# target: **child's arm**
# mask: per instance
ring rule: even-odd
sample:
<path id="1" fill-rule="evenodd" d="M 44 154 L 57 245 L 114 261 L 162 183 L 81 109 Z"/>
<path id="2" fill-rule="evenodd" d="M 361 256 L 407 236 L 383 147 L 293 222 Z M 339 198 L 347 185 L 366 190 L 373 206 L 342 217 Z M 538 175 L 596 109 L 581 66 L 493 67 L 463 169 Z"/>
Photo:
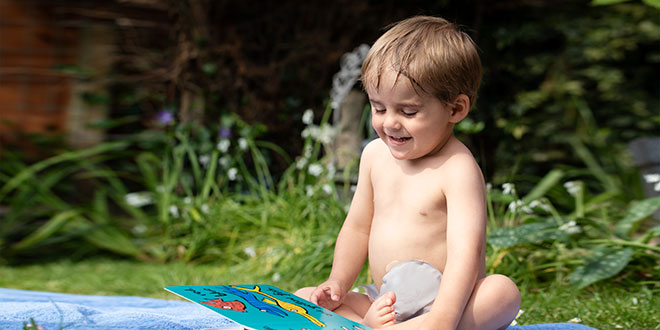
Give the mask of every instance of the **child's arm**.
<path id="1" fill-rule="evenodd" d="M 419 329 L 455 329 L 461 319 L 463 312 L 475 286 L 478 277 L 485 275 L 484 262 L 484 253 L 486 238 L 486 211 L 485 188 L 482 172 L 470 154 L 458 154 L 450 159 L 442 176 L 442 188 L 445 194 L 447 209 L 447 259 L 437 297 L 428 315 Z"/>
<path id="2" fill-rule="evenodd" d="M 453 157 L 443 168 L 442 180 L 441 185 L 446 197 L 447 209 L 447 259 L 436 299 L 430 312 L 388 328 L 394 330 L 408 329 L 412 330 L 429 329 L 456 329 L 479 276 L 483 276 L 485 271 L 482 267 L 486 237 L 485 229 L 486 213 L 485 188 L 481 172 L 471 156 L 459 154 Z"/>
<path id="3" fill-rule="evenodd" d="M 367 257 L 369 236 L 373 211 L 373 193 L 370 175 L 370 169 L 375 150 L 373 143 L 369 143 L 361 155 L 357 187 L 347 216 L 337 238 L 335 246 L 332 270 L 328 280 L 317 287 L 310 297 L 311 301 L 331 310 L 339 306 L 345 295 L 350 289 L 361 271 Z"/>

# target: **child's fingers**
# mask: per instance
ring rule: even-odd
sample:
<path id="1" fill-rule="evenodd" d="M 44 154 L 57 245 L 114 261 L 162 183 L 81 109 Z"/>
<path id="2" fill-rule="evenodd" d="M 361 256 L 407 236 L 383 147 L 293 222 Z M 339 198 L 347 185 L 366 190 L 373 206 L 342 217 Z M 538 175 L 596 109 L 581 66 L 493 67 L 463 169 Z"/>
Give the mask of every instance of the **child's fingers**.
<path id="1" fill-rule="evenodd" d="M 339 286 L 330 286 L 327 288 L 331 299 L 332 300 L 336 302 L 340 301 L 341 295 L 340 289 L 337 287 Z"/>
<path id="2" fill-rule="evenodd" d="M 328 292 L 326 291 L 330 290 L 330 288 L 326 286 L 325 287 L 321 286 L 319 286 L 312 294 L 310 298 L 310 301 L 315 304 L 319 304 L 319 301 L 327 300 Z"/>

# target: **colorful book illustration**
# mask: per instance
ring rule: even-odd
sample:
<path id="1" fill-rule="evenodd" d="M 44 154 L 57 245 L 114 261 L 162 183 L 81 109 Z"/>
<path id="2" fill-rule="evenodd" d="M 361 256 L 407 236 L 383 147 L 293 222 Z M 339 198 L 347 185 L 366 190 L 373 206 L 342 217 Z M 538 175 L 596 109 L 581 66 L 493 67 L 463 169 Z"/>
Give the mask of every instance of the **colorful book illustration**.
<path id="1" fill-rule="evenodd" d="M 213 285 L 191 286 L 170 286 L 165 289 L 186 299 L 206 307 L 239 324 L 247 329 L 264 330 L 371 330 L 371 328 L 345 318 L 337 314 L 271 285 L 251 284 L 249 285 Z"/>

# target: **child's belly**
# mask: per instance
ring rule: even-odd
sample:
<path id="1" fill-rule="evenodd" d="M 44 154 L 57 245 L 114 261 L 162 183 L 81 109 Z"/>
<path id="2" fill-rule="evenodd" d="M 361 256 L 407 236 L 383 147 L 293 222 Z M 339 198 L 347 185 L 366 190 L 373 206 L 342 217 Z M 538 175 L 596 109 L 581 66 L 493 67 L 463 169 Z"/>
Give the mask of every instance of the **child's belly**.
<path id="1" fill-rule="evenodd" d="M 375 284 L 379 289 L 382 282 L 382 278 L 390 267 L 399 262 L 410 260 L 420 260 L 431 264 L 442 272 L 446 261 L 446 227 L 444 219 L 432 218 L 425 216 L 411 216 L 406 219 L 401 219 L 397 216 L 386 215 L 382 216 L 375 215 L 372 223 L 369 244 L 369 266 Z"/>

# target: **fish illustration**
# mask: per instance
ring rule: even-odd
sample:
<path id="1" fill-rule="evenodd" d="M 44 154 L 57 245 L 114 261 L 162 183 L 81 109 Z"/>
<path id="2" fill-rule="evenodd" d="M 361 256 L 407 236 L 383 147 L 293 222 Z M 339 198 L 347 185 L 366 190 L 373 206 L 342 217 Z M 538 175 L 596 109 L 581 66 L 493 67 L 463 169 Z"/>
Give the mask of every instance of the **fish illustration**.
<path id="1" fill-rule="evenodd" d="M 246 307 L 242 302 L 238 301 L 223 301 L 222 299 L 218 298 L 216 299 L 212 299 L 209 301 L 201 301 L 201 303 L 215 307 L 221 309 L 236 311 L 241 312 L 246 312 L 245 307 Z"/>
<path id="2" fill-rule="evenodd" d="M 300 315 L 306 318 L 313 323 L 321 327 L 325 327 L 326 325 L 308 313 L 308 312 L 305 308 L 295 304 L 281 300 L 261 291 L 260 287 L 256 286 L 252 289 L 234 286 L 231 287 L 239 290 L 248 291 L 253 293 L 262 295 L 266 297 L 262 300 L 263 302 L 278 306 L 286 310 Z"/>
<path id="3" fill-rule="evenodd" d="M 259 310 L 276 316 L 283 317 L 287 315 L 285 312 L 269 303 L 264 302 L 260 300 L 251 293 L 240 290 L 238 290 L 234 287 L 225 287 L 224 290 L 228 293 L 233 294 L 242 298 L 249 304 Z"/>

